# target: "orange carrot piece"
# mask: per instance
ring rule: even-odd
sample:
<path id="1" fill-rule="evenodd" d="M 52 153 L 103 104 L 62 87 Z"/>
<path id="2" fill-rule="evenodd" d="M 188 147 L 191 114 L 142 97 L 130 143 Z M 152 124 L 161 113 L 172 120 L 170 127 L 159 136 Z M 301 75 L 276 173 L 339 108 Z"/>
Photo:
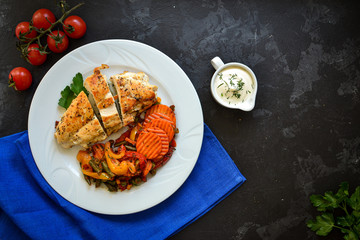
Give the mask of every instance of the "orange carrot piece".
<path id="1" fill-rule="evenodd" d="M 145 117 L 145 118 L 149 115 L 155 112 L 164 114 L 165 115 L 169 117 L 172 122 L 173 120 L 175 127 L 176 125 L 176 119 L 174 111 L 169 107 L 163 104 L 158 104 L 151 107 L 151 108 L 147 110 Z"/>
<path id="2" fill-rule="evenodd" d="M 165 119 L 172 122 L 174 126 L 176 124 L 166 115 L 162 113 L 156 112 L 149 114 L 144 120 L 145 123 L 150 122 L 152 120 L 160 118 Z"/>
<path id="3" fill-rule="evenodd" d="M 136 146 L 137 152 L 142 154 L 148 159 L 152 159 L 156 158 L 160 154 L 162 145 L 161 140 L 161 139 L 157 134 L 149 132 L 146 132 L 142 131 L 139 135 L 138 140 L 137 138 Z"/>
<path id="4" fill-rule="evenodd" d="M 149 161 L 147 161 L 146 165 L 143 171 L 143 175 L 144 177 L 147 176 L 147 175 L 150 171 L 152 167 L 152 163 L 149 159 Z"/>
<path id="5" fill-rule="evenodd" d="M 157 157 L 153 159 L 155 163 L 156 162 L 159 160 L 168 152 L 169 148 L 169 143 L 167 134 L 162 129 L 155 127 L 149 127 L 143 130 L 145 132 L 149 132 L 157 134 L 161 139 L 161 145 L 162 143 L 161 150 L 161 151 Z"/>
<path id="6" fill-rule="evenodd" d="M 126 136 L 125 141 L 126 141 L 135 146 L 136 145 L 136 141 L 133 140 L 127 137 Z"/>
<path id="7" fill-rule="evenodd" d="M 161 129 L 166 133 L 168 137 L 168 141 L 171 142 L 175 133 L 175 126 L 171 123 L 173 122 L 163 119 L 158 118 L 160 119 L 155 119 L 149 122 L 144 125 L 144 129 L 145 129 L 149 127 L 156 127 Z"/>
<path id="8" fill-rule="evenodd" d="M 91 147 L 93 155 L 93 157 L 99 160 L 102 160 L 104 158 L 105 154 L 104 148 L 104 144 L 100 143 L 96 144 Z"/>

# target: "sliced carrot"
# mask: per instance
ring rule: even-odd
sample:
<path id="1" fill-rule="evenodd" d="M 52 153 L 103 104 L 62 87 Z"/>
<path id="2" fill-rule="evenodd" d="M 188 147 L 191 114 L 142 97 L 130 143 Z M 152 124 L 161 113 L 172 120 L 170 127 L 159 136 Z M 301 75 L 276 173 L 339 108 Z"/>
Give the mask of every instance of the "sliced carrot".
<path id="1" fill-rule="evenodd" d="M 172 122 L 165 119 L 157 118 L 159 119 L 155 119 L 149 122 L 144 125 L 144 129 L 145 129 L 149 127 L 156 127 L 161 129 L 165 132 L 168 137 L 168 141 L 170 142 L 172 140 L 175 133 L 175 127 L 172 123 Z"/>
<path id="2" fill-rule="evenodd" d="M 160 118 L 165 119 L 172 122 L 174 126 L 176 124 L 166 115 L 162 113 L 156 112 L 149 114 L 144 120 L 145 123 L 150 122 L 152 120 Z"/>
<path id="3" fill-rule="evenodd" d="M 153 159 L 157 157 L 160 154 L 162 147 L 161 137 L 154 133 L 142 131 L 139 135 L 138 140 L 137 138 L 136 146 L 137 152 L 142 154 L 148 159 Z"/>
<path id="4" fill-rule="evenodd" d="M 90 148 L 92 148 L 92 152 L 94 157 L 95 158 L 99 160 L 102 160 L 104 158 L 105 154 L 104 148 L 104 144 L 100 143 L 94 145 Z"/>
<path id="5" fill-rule="evenodd" d="M 176 125 L 176 119 L 174 111 L 169 107 L 163 104 L 158 104 L 151 107 L 151 108 L 147 110 L 145 117 L 145 120 L 147 116 L 155 112 L 164 114 L 165 115 L 169 117 L 172 122 L 173 120 L 175 127 Z"/>
<path id="6" fill-rule="evenodd" d="M 150 160 L 148 161 L 147 161 L 146 165 L 143 171 L 143 175 L 144 177 L 147 176 L 147 175 L 150 171 L 152 167 L 152 163 L 153 164 Z"/>
<path id="7" fill-rule="evenodd" d="M 131 144 L 135 146 L 136 145 L 136 141 L 133 140 L 127 137 L 126 136 L 125 141 L 126 141 Z"/>
<path id="8" fill-rule="evenodd" d="M 161 139 L 161 145 L 162 143 L 161 150 L 161 151 L 157 157 L 153 159 L 154 161 L 155 162 L 156 162 L 162 158 L 168 151 L 169 149 L 169 143 L 167 134 L 162 129 L 155 127 L 149 127 L 142 130 L 145 132 L 149 132 L 157 134 Z"/>

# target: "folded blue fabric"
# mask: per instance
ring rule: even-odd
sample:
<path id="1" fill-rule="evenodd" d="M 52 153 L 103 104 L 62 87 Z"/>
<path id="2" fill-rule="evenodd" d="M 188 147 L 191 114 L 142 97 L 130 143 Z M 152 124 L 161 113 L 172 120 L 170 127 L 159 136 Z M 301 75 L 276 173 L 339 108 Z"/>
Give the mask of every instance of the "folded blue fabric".
<path id="1" fill-rule="evenodd" d="M 205 124 L 203 142 L 199 158 L 191 174 L 184 184 L 169 198 L 156 206 L 144 211 L 133 214 L 116 216 L 99 214 L 87 211 L 76 206 L 64 199 L 54 191 L 41 175 L 33 159 L 29 145 L 27 131 L 8 136 L 0 139 L 0 183 L 0 239 L 101 239 L 105 238 L 126 239 L 164 239 L 176 233 L 203 215 L 242 184 L 246 180 L 229 156 L 208 127 Z"/>

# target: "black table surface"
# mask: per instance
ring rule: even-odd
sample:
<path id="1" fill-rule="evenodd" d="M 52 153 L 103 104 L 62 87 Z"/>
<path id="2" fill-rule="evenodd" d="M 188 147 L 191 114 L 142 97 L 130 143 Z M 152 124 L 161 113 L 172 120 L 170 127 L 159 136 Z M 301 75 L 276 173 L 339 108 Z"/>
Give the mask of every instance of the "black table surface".
<path id="1" fill-rule="evenodd" d="M 360 1 L 266 1 L 262 0 L 246 1 L 143 1 L 139 0 L 121 1 L 104 0 L 100 1 L 88 1 L 73 13 L 82 17 L 87 23 L 87 33 L 83 38 L 71 41 L 67 53 L 85 44 L 104 39 L 127 39 L 145 43 L 158 49 L 175 61 L 189 77 L 195 88 L 201 102 L 205 122 L 212 130 L 247 179 L 244 184 L 202 217 L 175 235 L 170 239 L 321 239 L 306 227 L 306 221 L 318 214 L 309 201 L 309 195 L 337 189 L 341 181 L 348 181 L 352 190 L 359 184 L 360 162 L 360 30 Z M 51 54 L 42 66 L 32 66 L 21 58 L 16 46 L 15 27 L 20 21 L 29 21 L 34 11 L 40 8 L 52 9 L 58 18 L 61 14 L 54 1 L 36 0 L 2 0 L 0 6 L 0 74 L 0 137 L 26 130 L 31 101 L 38 85 L 46 73 L 64 54 Z M 227 109 L 216 103 L 210 94 L 209 83 L 214 71 L 209 61 L 217 55 L 225 62 L 241 62 L 251 67 L 257 76 L 259 89 L 255 108 L 250 112 Z M 33 83 L 29 90 L 17 92 L 7 86 L 8 75 L 11 69 L 18 66 L 27 67 L 33 75 Z M 332 233 L 327 239 L 340 239 L 342 234 Z M 72 7 L 79 2 L 67 1 Z"/>

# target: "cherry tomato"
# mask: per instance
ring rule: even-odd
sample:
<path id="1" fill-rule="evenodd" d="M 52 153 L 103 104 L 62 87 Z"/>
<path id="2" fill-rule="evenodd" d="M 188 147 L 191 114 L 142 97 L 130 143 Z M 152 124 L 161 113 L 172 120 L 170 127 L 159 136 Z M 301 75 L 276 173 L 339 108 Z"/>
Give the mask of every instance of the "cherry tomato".
<path id="1" fill-rule="evenodd" d="M 68 38 L 63 31 L 55 30 L 50 33 L 47 38 L 47 43 L 50 50 L 55 53 L 59 53 L 63 52 L 67 49 L 69 44 L 69 40 Z"/>
<path id="2" fill-rule="evenodd" d="M 86 28 L 86 24 L 83 19 L 78 16 L 73 15 L 68 17 L 64 20 L 64 24 L 63 28 L 66 34 L 67 35 L 71 38 L 77 39 L 82 37 L 86 32 L 87 26 Z"/>
<path id="3" fill-rule="evenodd" d="M 30 45 L 27 50 L 28 50 L 28 52 L 27 59 L 30 64 L 35 65 L 39 65 L 43 64 L 46 60 L 47 59 L 47 55 L 44 53 L 45 54 L 40 53 L 39 49 L 39 45 L 35 43 L 31 44 Z"/>
<path id="4" fill-rule="evenodd" d="M 35 11 L 34 15 L 33 13 L 32 20 L 33 26 L 39 29 L 48 29 L 51 25 L 52 22 L 53 24 L 56 20 L 55 16 L 50 10 L 46 9 L 40 9 L 36 11 Z"/>
<path id="5" fill-rule="evenodd" d="M 15 32 L 16 36 L 19 40 L 23 40 L 26 41 L 30 39 L 35 38 L 37 36 L 37 32 L 35 30 L 29 31 L 30 27 L 30 23 L 28 22 L 20 22 L 16 27 Z M 26 33 L 28 34 L 26 34 L 25 36 L 21 36 L 20 38 L 20 34 L 24 34 Z M 23 37 L 27 38 L 29 39 L 23 39 Z M 28 33 L 27 32 L 30 32 Z"/>
<path id="6" fill-rule="evenodd" d="M 32 76 L 30 72 L 25 68 L 21 67 L 17 67 L 13 69 L 12 69 L 10 73 L 9 74 L 9 86 L 12 87 L 16 90 L 21 90 L 19 91 L 25 90 L 29 88 L 32 82 Z"/>

